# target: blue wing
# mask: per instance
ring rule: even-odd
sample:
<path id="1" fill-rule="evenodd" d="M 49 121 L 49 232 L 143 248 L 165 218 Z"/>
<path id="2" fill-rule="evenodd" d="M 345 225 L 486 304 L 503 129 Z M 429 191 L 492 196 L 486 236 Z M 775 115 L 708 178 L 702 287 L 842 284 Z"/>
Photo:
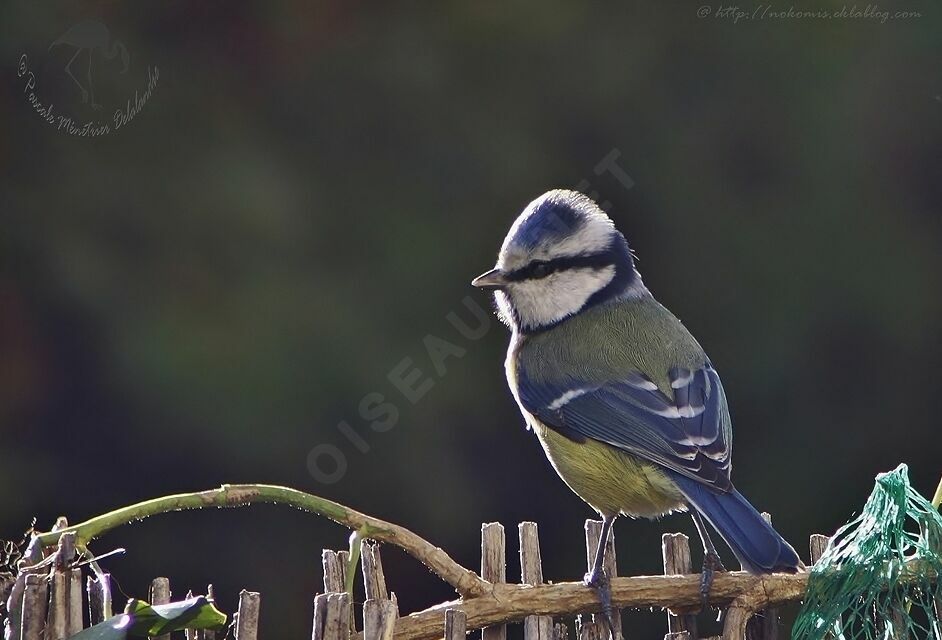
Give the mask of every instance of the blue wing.
<path id="1" fill-rule="evenodd" d="M 571 379 L 562 384 L 534 383 L 522 368 L 518 370 L 518 395 L 523 407 L 545 424 L 572 438 L 589 438 L 600 441 L 661 465 L 675 472 L 722 491 L 730 491 L 731 427 L 725 395 L 717 372 L 708 363 L 697 370 L 674 368 L 669 373 L 673 398 L 661 391 L 656 384 L 641 373 L 629 373 L 621 379 L 598 384 L 581 384 Z"/>

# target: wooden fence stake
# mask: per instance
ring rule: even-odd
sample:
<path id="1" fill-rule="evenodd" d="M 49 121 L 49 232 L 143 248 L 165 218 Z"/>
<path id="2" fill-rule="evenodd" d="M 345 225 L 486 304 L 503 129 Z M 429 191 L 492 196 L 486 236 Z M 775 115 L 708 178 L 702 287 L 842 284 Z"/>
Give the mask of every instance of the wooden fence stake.
<path id="1" fill-rule="evenodd" d="M 817 564 L 826 549 L 829 540 L 828 536 L 820 534 L 812 534 L 809 541 L 810 553 L 810 557 L 812 565 Z"/>
<path id="2" fill-rule="evenodd" d="M 312 634 L 312 640 L 349 640 L 351 609 L 349 593 L 327 593 L 319 595 L 315 600 L 315 607 L 314 626 Z"/>
<path id="3" fill-rule="evenodd" d="M 589 519 L 585 521 L 585 532 L 588 570 L 591 572 L 599 545 L 599 541 L 601 533 L 602 522 Z M 611 579 L 617 577 L 617 565 L 614 542 L 615 537 L 613 528 L 607 540 L 603 565 L 606 575 Z M 612 622 L 617 640 L 623 637 L 620 611 L 616 608 L 612 613 Z M 602 613 L 593 616 L 594 622 L 600 626 L 597 632 L 601 638 L 608 638 L 607 626 Z"/>
<path id="4" fill-rule="evenodd" d="M 86 594 L 88 602 L 89 620 L 90 625 L 98 624 L 106 619 L 105 613 L 106 609 L 105 603 L 106 599 L 110 601 L 110 573 L 102 573 L 99 579 L 91 575 L 87 577 L 86 586 Z"/>
<path id="5" fill-rule="evenodd" d="M 337 593 L 345 591 L 345 575 L 346 563 L 343 559 L 343 556 L 347 555 L 346 552 L 339 552 L 327 549 L 324 549 L 322 553 L 323 577 L 324 589 L 325 593 Z"/>
<path id="6" fill-rule="evenodd" d="M 747 640 L 778 640 L 778 609 L 774 608 L 758 611 L 749 619 L 746 629 L 746 636 Z M 771 524 L 771 515 L 764 511 L 761 515 L 766 522 Z"/>
<path id="7" fill-rule="evenodd" d="M 664 575 L 684 575 L 693 573 L 691 555 L 688 536 L 681 533 L 664 533 L 662 537 L 662 551 Z M 665 640 L 696 640 L 697 634 L 696 615 L 675 615 L 668 610 L 668 632 L 665 636 Z"/>
<path id="8" fill-rule="evenodd" d="M 6 609 L 6 618 L 3 630 L 3 637 L 7 640 L 22 640 L 22 632 L 24 622 L 22 618 L 23 608 L 23 600 L 25 591 L 27 574 L 22 573 L 14 579 L 14 583 L 7 600 L 4 604 Z"/>
<path id="9" fill-rule="evenodd" d="M 23 595 L 21 622 L 21 640 L 42 640 L 47 617 L 48 595 L 48 579 L 44 575 L 30 574 L 25 577 L 25 587 Z"/>
<path id="10" fill-rule="evenodd" d="M 215 640 L 216 636 L 216 630 L 212 629 L 204 629 L 200 630 L 197 630 L 196 635 L 197 640 Z M 208 584 L 206 592 L 206 596 L 207 600 L 214 603 L 215 599 L 214 589 L 212 584 Z"/>
<path id="11" fill-rule="evenodd" d="M 3 630 L 3 636 L 5 640 L 21 640 L 23 621 L 21 617 L 23 613 L 23 602 L 26 586 L 27 575 L 34 573 L 44 576 L 48 573 L 45 569 L 45 565 L 41 564 L 44 559 L 44 548 L 37 537 L 32 537 L 17 565 L 22 568 L 33 567 L 31 572 L 21 571 L 15 578 L 5 605 L 6 611 L 6 618 Z M 58 531 L 67 526 L 67 521 L 63 518 L 59 518 L 53 528 L 53 531 Z"/>
<path id="12" fill-rule="evenodd" d="M 76 568 L 68 570 L 69 586 L 69 593 L 68 604 L 69 608 L 67 630 L 69 636 L 74 635 L 82 631 L 84 627 L 83 620 L 83 599 L 82 578 L 81 569 Z"/>
<path id="13" fill-rule="evenodd" d="M 353 619 L 353 606 L 350 601 L 350 593 L 335 593 L 330 595 L 327 605 L 327 640 L 349 640 L 352 629 L 349 622 Z M 342 552 L 337 554 L 342 560 L 346 561 L 347 552 Z M 331 614 L 332 609 L 338 611 L 335 619 Z M 330 603 L 336 603 L 334 606 Z"/>
<path id="14" fill-rule="evenodd" d="M 63 534 L 60 538 L 52 568 L 49 575 L 50 581 L 50 602 L 47 615 L 47 625 L 46 636 L 47 640 L 62 640 L 70 635 L 70 614 L 72 610 L 71 602 L 72 598 L 71 570 L 70 566 L 75 556 L 75 534 L 72 532 Z"/>
<path id="15" fill-rule="evenodd" d="M 601 640 L 608 637 L 607 629 L 605 631 L 605 624 L 593 621 L 593 617 L 588 614 L 580 614 L 576 619 L 576 625 L 578 640 Z"/>
<path id="16" fill-rule="evenodd" d="M 314 604 L 313 626 L 311 640 L 320 640 L 324 635 L 324 628 L 326 624 L 327 602 L 327 598 L 328 594 L 319 594 L 315 597 Z"/>
<path id="17" fill-rule="evenodd" d="M 387 588 L 382 565 L 378 542 L 364 539 L 361 543 L 361 563 L 366 599 L 385 600 L 389 599 Z"/>
<path id="18" fill-rule="evenodd" d="M 398 616 L 398 611 L 395 603 L 391 600 L 369 599 L 364 603 L 363 612 L 363 623 L 364 627 L 363 640 L 392 640 L 395 629 L 395 623 Z"/>
<path id="19" fill-rule="evenodd" d="M 395 600 L 395 595 L 388 592 L 383 570 L 380 552 L 380 545 L 376 541 L 364 539 L 361 543 L 360 559 L 364 583 L 364 589 L 366 597 L 363 608 L 363 640 L 392 640 L 395 629 L 395 623 L 398 617 L 398 606 Z"/>
<path id="20" fill-rule="evenodd" d="M 519 552 L 521 571 L 521 583 L 536 586 L 543 584 L 543 577 L 537 525 L 535 522 L 523 522 L 518 525 L 519 541 Z M 552 616 L 531 615 L 524 618 L 524 640 L 552 640 L 554 629 Z"/>
<path id="21" fill-rule="evenodd" d="M 504 527 L 499 523 L 484 523 L 482 529 L 481 578 L 495 584 L 506 582 L 506 565 L 505 534 Z M 506 640 L 506 625 L 497 625 L 489 627 L 485 627 L 482 631 L 482 640 Z"/>
<path id="22" fill-rule="evenodd" d="M 465 640 L 466 636 L 466 616 L 463 611 L 456 609 L 447 609 L 445 613 L 445 619 L 444 640 Z"/>
<path id="23" fill-rule="evenodd" d="M 257 592 L 250 592 L 244 589 L 240 593 L 238 609 L 235 615 L 234 635 L 236 640 L 257 640 L 260 608 L 260 594 Z"/>
<path id="24" fill-rule="evenodd" d="M 152 581 L 149 587 L 149 602 L 153 605 L 161 605 L 171 602 L 172 596 L 169 579 L 165 577 L 155 577 Z M 170 634 L 165 634 L 156 637 L 156 640 L 170 640 Z"/>

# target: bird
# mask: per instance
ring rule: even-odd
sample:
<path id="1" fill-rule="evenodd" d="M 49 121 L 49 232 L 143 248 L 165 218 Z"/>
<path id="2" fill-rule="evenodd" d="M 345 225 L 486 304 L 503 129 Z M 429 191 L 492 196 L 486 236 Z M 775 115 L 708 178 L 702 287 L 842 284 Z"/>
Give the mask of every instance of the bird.
<path id="1" fill-rule="evenodd" d="M 73 47 L 76 51 L 64 68 L 66 74 L 70 76 L 82 92 L 82 102 L 87 103 L 91 97 L 91 106 L 96 110 L 102 107 L 95 102 L 92 80 L 92 57 L 95 50 L 106 60 L 111 60 L 120 54 L 122 63 L 122 75 L 128 71 L 130 61 L 128 52 L 124 44 L 117 40 L 113 40 L 107 27 L 101 22 L 94 20 L 86 20 L 75 24 L 49 45 L 49 50 L 64 45 Z M 70 68 L 72 64 L 82 52 L 86 52 L 88 56 L 88 64 L 87 77 L 88 88 L 84 87 L 72 73 Z"/>
<path id="2" fill-rule="evenodd" d="M 710 536 L 707 522 L 729 546 L 745 571 L 756 574 L 805 570 L 796 552 L 731 483 L 731 420 L 723 384 L 705 351 L 678 318 L 656 300 L 643 281 L 628 243 L 609 216 L 589 197 L 576 191 L 555 189 L 531 201 L 513 223 L 501 247 L 495 267 L 474 279 L 471 285 L 494 293 L 498 316 L 511 330 L 505 365 L 506 380 L 529 429 L 536 435 L 552 467 L 573 492 L 602 516 L 600 545 L 584 584 L 596 590 L 611 630 L 611 583 L 603 568 L 604 552 L 613 523 L 620 516 L 658 518 L 669 513 L 689 511 L 705 550 L 699 591 L 705 609 L 716 570 L 726 571 Z"/>

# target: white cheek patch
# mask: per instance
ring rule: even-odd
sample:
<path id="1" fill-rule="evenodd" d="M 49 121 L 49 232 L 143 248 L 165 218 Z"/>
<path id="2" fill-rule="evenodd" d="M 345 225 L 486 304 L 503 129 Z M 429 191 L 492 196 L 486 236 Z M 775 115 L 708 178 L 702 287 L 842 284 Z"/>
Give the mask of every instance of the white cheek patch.
<path id="1" fill-rule="evenodd" d="M 497 306 L 497 316 L 502 323 L 509 327 L 513 326 L 513 317 L 511 304 L 507 294 L 502 291 L 497 291 L 495 294 L 495 299 Z"/>
<path id="2" fill-rule="evenodd" d="M 550 325 L 579 311 L 591 296 L 609 284 L 615 278 L 615 267 L 610 265 L 600 269 L 583 268 L 560 271 L 541 279 L 527 280 L 513 283 L 508 290 L 521 325 L 524 329 Z M 498 303 L 503 311 L 506 300 L 501 303 L 500 298 Z"/>

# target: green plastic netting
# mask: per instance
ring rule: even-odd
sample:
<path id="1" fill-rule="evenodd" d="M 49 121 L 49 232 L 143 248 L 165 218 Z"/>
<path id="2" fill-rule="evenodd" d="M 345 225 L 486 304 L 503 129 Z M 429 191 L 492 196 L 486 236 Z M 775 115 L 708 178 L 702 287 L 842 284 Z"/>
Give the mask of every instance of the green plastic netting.
<path id="1" fill-rule="evenodd" d="M 937 578 L 942 572 L 942 517 L 937 509 L 910 486 L 907 466 L 903 464 L 893 471 L 878 476 L 874 490 L 859 516 L 841 528 L 830 541 L 824 554 L 812 570 L 804 603 L 792 631 L 792 640 L 863 640 L 942 639 L 942 589 Z"/>

